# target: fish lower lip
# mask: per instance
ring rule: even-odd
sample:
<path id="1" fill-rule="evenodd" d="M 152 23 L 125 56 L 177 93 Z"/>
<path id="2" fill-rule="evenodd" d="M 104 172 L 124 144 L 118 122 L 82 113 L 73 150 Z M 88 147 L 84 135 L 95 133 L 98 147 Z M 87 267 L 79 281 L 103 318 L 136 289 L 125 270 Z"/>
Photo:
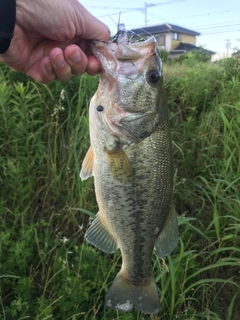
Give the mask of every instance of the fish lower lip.
<path id="1" fill-rule="evenodd" d="M 106 45 L 108 45 L 108 42 L 106 41 L 92 40 L 90 40 L 90 44 L 95 47 L 100 47 Z"/>

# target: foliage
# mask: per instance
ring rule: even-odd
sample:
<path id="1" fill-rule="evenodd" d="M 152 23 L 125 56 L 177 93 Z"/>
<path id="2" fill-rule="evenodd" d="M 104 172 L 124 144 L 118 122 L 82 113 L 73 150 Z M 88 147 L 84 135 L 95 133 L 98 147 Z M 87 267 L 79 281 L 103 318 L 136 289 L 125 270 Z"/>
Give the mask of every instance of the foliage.
<path id="1" fill-rule="evenodd" d="M 226 58 L 219 61 L 214 62 L 224 68 L 224 75 L 227 79 L 228 80 L 237 79 L 235 80 L 240 80 L 240 58 L 238 57 L 234 57 L 236 58 L 230 57 L 232 58 Z"/>
<path id="2" fill-rule="evenodd" d="M 163 63 L 166 63 L 168 61 L 169 53 L 169 52 L 163 49 L 160 48 L 162 47 L 158 47 L 157 50 L 158 54 L 160 57 Z"/>
<path id="3" fill-rule="evenodd" d="M 190 51 L 180 55 L 180 56 L 169 61 L 169 63 L 174 65 L 175 63 L 185 64 L 189 66 L 194 66 L 196 63 L 201 62 L 209 62 L 211 59 L 211 55 L 207 53 L 207 51 L 200 47 L 197 51 L 197 49 L 192 51 Z"/>
<path id="4" fill-rule="evenodd" d="M 180 319 L 237 320 L 239 315 L 240 279 L 239 271 L 240 257 L 240 147 L 239 137 L 240 117 L 240 97 L 239 66 L 234 60 L 225 60 L 216 64 L 204 63 L 195 61 L 194 67 L 174 65 L 164 65 L 165 85 L 167 93 L 174 150 L 175 174 L 175 205 L 179 215 L 180 235 L 179 245 L 169 257 L 160 260 L 153 254 L 153 272 L 160 290 L 161 312 L 155 316 L 145 316 L 134 310 L 128 313 L 117 312 L 104 307 L 104 297 L 121 265 L 121 254 L 110 255 L 104 254 L 84 242 L 83 236 L 88 224 L 88 219 L 97 209 L 91 180 L 83 183 L 79 178 L 80 165 L 89 146 L 87 108 L 91 96 L 96 90 L 98 79 L 89 76 L 75 77 L 64 83 L 55 82 L 47 86 L 38 84 L 21 74 L 17 74 L 1 65 L 0 78 L 0 270 L 0 320 L 38 319 L 77 320 L 83 319 L 160 320 Z"/>

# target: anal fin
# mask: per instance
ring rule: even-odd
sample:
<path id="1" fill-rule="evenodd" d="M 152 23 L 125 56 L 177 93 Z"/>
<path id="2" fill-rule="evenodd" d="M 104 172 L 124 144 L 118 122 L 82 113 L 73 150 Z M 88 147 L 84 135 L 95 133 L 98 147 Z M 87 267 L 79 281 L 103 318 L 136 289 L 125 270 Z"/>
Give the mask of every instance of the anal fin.
<path id="1" fill-rule="evenodd" d="M 176 246 L 178 241 L 178 225 L 177 216 L 173 203 L 172 203 L 164 226 L 155 242 L 156 252 L 158 257 L 161 258 L 170 254 Z"/>
<path id="2" fill-rule="evenodd" d="M 117 244 L 115 240 L 106 228 L 100 218 L 99 213 L 98 213 L 87 231 L 85 235 L 85 237 L 88 242 L 104 252 L 111 254 L 112 253 L 116 252 L 118 248 Z"/>
<path id="3" fill-rule="evenodd" d="M 84 159 L 82 164 L 82 168 L 80 172 L 80 176 L 81 180 L 86 180 L 93 175 L 93 154 L 92 147 L 90 146 Z"/>

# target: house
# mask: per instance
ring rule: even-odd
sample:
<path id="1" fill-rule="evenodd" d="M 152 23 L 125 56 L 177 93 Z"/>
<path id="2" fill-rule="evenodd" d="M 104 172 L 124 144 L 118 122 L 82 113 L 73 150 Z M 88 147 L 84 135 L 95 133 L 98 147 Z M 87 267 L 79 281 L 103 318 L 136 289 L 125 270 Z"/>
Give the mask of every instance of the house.
<path id="1" fill-rule="evenodd" d="M 169 58 L 173 58 L 178 56 L 189 51 L 195 50 L 199 50 L 199 47 L 196 46 L 196 37 L 200 35 L 198 32 L 188 29 L 172 24 L 165 23 L 159 25 L 151 26 L 143 28 L 133 29 L 130 31 L 138 35 L 148 38 L 152 35 L 155 36 L 157 42 L 159 47 L 163 50 L 170 51 Z M 206 50 L 210 55 L 215 54 L 212 51 Z"/>
<path id="2" fill-rule="evenodd" d="M 232 57 L 235 58 L 240 58 L 240 50 L 237 51 L 233 53 L 232 52 Z"/>
<path id="3" fill-rule="evenodd" d="M 203 47 L 198 47 L 192 44 L 180 42 L 178 46 L 173 50 L 171 50 L 169 57 L 170 58 L 174 58 L 180 56 L 180 55 L 190 51 L 199 50 L 200 50 L 208 55 L 212 56 L 213 54 L 214 56 L 215 52 L 205 49 L 201 48 Z"/>

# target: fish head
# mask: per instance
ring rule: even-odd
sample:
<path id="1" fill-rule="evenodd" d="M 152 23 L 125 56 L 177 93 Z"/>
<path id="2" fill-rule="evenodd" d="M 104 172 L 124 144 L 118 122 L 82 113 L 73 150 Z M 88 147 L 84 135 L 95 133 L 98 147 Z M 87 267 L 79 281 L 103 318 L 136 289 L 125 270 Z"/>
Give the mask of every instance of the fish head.
<path id="1" fill-rule="evenodd" d="M 107 43 L 99 41 L 92 41 L 91 49 L 94 55 L 99 61 L 102 67 L 101 79 L 106 78 L 114 84 L 119 83 L 125 86 L 126 84 L 130 85 L 134 82 L 136 87 L 136 83 L 143 85 L 150 86 L 150 88 L 155 87 L 162 74 L 162 63 L 156 51 L 156 41 L 154 37 L 152 37 L 145 41 L 132 43 L 125 45 L 119 45 L 113 42 L 109 42 Z"/>
<path id="2" fill-rule="evenodd" d="M 93 41 L 91 45 L 92 51 L 94 55 L 99 61 L 102 67 L 99 86 L 95 99 L 100 105 L 104 105 L 104 114 L 101 114 L 101 120 L 105 123 L 105 127 L 110 127 L 111 133 L 116 134 L 116 130 L 120 134 L 130 135 L 134 140 L 138 140 L 154 131 L 161 121 L 167 117 L 166 110 L 165 96 L 162 81 L 162 63 L 156 49 L 156 41 L 154 36 L 144 41 L 127 44 L 118 44 L 111 42 L 106 43 L 98 41 Z M 133 126 L 135 132 L 141 132 L 138 137 L 133 131 Z"/>

